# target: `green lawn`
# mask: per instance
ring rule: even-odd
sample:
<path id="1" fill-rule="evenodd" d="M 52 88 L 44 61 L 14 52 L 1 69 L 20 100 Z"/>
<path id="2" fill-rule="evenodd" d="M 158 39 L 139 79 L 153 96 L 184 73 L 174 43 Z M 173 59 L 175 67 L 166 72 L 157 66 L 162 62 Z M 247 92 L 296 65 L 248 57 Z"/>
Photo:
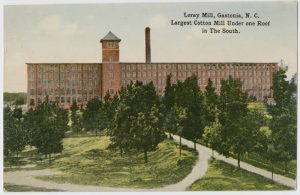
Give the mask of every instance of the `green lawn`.
<path id="1" fill-rule="evenodd" d="M 11 192 L 50 192 L 57 191 L 59 190 L 52 189 L 42 188 L 30 187 L 32 186 L 19 185 L 4 183 L 4 191 Z"/>
<path id="2" fill-rule="evenodd" d="M 291 190 L 291 188 L 275 183 L 268 179 L 250 172 L 241 169 L 237 169 L 237 168 L 233 166 L 220 161 L 214 160 L 209 161 L 209 167 L 207 172 L 205 176 L 201 179 L 192 184 L 188 189 L 190 191 L 218 191 L 241 190 L 261 190 L 259 191 L 268 190 Z"/>
<path id="3" fill-rule="evenodd" d="M 241 159 L 243 161 L 259 168 L 265 169 L 266 170 L 271 171 L 272 169 L 271 165 L 267 159 L 260 155 L 254 152 L 249 152 L 251 153 L 242 156 Z M 282 162 L 278 161 L 278 162 L 273 164 L 274 168 L 274 173 L 278 174 L 294 179 L 296 178 L 297 166 L 297 161 L 293 159 L 290 163 L 289 161 L 287 166 L 288 170 L 287 174 L 285 174 L 284 162 Z M 248 108 L 251 109 L 255 109 L 262 113 L 264 113 L 268 118 L 272 117 L 268 114 L 266 106 L 262 103 L 256 102 L 252 102 L 248 104 Z M 198 143 L 205 145 L 205 144 L 202 140 L 198 140 Z M 232 154 L 231 153 L 231 157 L 236 158 L 237 158 L 236 155 Z M 265 128 L 269 129 L 269 127 L 263 127 L 261 128 Z"/>
<path id="4" fill-rule="evenodd" d="M 248 154 L 250 155 L 243 155 L 241 159 L 241 160 L 250 164 L 257 167 L 270 171 L 272 170 L 271 164 L 269 163 L 267 159 L 264 158 L 258 154 L 254 152 L 250 153 Z M 274 173 L 278 174 L 294 179 L 296 178 L 297 166 L 297 161 L 295 160 L 291 160 L 293 161 L 288 162 L 287 167 L 288 171 L 286 175 L 284 169 L 284 162 L 282 162 L 278 161 L 278 162 L 273 164 L 274 168 Z"/>
<path id="5" fill-rule="evenodd" d="M 66 138 L 64 140 L 64 150 L 62 154 L 55 156 L 55 160 L 50 167 L 60 170 L 62 173 L 52 176 L 44 176 L 38 178 L 45 180 L 52 180 L 56 182 L 65 182 L 79 184 L 95 185 L 117 187 L 148 188 L 160 187 L 166 185 L 175 183 L 180 181 L 191 172 L 192 168 L 196 161 L 197 157 L 197 153 L 193 152 L 191 149 L 185 148 L 182 153 L 182 158 L 179 163 L 179 150 L 177 144 L 170 140 L 166 140 L 159 144 L 158 150 L 148 153 L 148 163 L 144 164 L 144 158 L 143 153 L 137 153 L 121 157 L 119 151 L 112 151 L 107 148 L 110 142 L 109 137 L 103 136 L 100 137 L 88 137 Z"/>

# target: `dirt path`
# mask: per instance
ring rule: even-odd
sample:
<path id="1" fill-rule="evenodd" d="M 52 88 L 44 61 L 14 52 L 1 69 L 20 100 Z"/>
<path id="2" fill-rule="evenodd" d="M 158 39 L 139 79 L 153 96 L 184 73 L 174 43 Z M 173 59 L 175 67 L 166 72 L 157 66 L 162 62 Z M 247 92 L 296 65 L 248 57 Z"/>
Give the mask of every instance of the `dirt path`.
<path id="1" fill-rule="evenodd" d="M 204 176 L 208 168 L 208 162 L 210 158 L 212 153 L 210 149 L 199 144 L 197 144 L 198 158 L 196 165 L 193 168 L 190 174 L 186 176 L 183 180 L 175 184 L 168 185 L 162 188 L 146 189 L 121 188 L 105 187 L 96 186 L 88 185 L 81 185 L 65 183 L 57 183 L 50 181 L 44 181 L 34 178 L 40 176 L 51 175 L 55 174 L 54 170 L 47 169 L 39 170 L 4 172 L 4 179 L 5 183 L 9 183 L 19 185 L 25 185 L 34 187 L 38 187 L 50 189 L 55 189 L 63 191 L 79 192 L 114 191 L 183 191 L 193 183 Z M 271 179 L 271 172 L 258 168 L 243 162 L 241 162 L 241 168 L 246 170 Z M 274 181 L 293 188 L 296 188 L 296 181 L 294 180 L 280 175 L 274 174 Z M 217 160 L 220 160 L 232 165 L 237 166 L 237 160 L 230 158 L 226 158 L 215 151 L 214 156 Z M 182 138 L 182 144 L 186 145 L 189 147 L 193 148 L 194 144 L 192 142 Z M 174 135 L 174 141 L 179 142 L 179 137 Z"/>

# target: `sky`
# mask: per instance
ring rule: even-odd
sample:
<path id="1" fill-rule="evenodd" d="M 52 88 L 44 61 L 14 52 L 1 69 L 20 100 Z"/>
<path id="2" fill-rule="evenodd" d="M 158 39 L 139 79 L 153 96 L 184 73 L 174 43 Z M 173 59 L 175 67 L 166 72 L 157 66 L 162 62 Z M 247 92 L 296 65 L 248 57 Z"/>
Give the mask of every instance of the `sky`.
<path id="1" fill-rule="evenodd" d="M 73 62 L 80 63 L 88 63 L 101 62 L 101 49 L 99 41 L 110 31 L 123 40 L 120 43 L 120 62 L 145 62 L 144 30 L 148 25 L 151 29 L 152 62 L 278 62 L 282 59 L 290 67 L 287 74 L 289 78 L 297 72 L 297 5 L 295 1 L 289 2 L 209 2 L 187 3 L 134 3 L 94 4 L 38 5 L 4 5 L 4 92 L 26 92 L 26 63 L 69 63 Z M 264 27 L 239 27 L 239 34 L 201 34 L 201 26 L 172 26 L 170 20 L 191 20 L 182 16 L 186 13 L 193 13 L 212 12 L 216 15 L 218 13 L 258 13 L 261 21 L 270 21 L 270 26 Z"/>

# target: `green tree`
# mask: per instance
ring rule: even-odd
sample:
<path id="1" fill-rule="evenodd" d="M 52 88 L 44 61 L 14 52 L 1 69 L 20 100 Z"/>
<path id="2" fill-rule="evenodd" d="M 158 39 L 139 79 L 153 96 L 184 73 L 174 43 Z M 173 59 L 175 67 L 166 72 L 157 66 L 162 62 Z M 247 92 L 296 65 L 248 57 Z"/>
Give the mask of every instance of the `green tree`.
<path id="1" fill-rule="evenodd" d="M 25 133 L 23 128 L 22 127 L 22 123 L 21 119 L 22 115 L 15 115 L 15 111 L 11 110 L 9 107 L 5 107 L 4 110 L 4 154 L 5 156 L 9 156 L 14 153 L 16 153 L 18 159 L 18 154 L 23 150 L 26 144 Z"/>
<path id="2" fill-rule="evenodd" d="M 221 125 L 217 117 L 216 120 L 208 126 L 206 126 L 204 130 L 203 139 L 207 146 L 211 148 L 212 150 L 212 156 L 214 156 L 213 150 L 219 150 L 219 147 L 222 142 L 221 133 Z"/>
<path id="3" fill-rule="evenodd" d="M 120 149 L 120 153 L 134 151 L 143 151 L 145 156 L 145 162 L 148 162 L 147 153 L 150 151 L 155 149 L 157 145 L 162 139 L 161 137 L 164 133 L 159 125 L 163 123 L 162 118 L 163 118 L 159 113 L 162 111 L 159 111 L 160 106 L 158 97 L 156 93 L 155 88 L 152 82 L 145 85 L 141 82 L 136 82 L 135 84 L 131 83 L 126 88 L 122 88 L 120 92 L 119 102 L 117 108 L 114 118 L 114 125 L 112 129 L 111 140 L 112 142 L 111 147 L 117 147 Z"/>
<path id="4" fill-rule="evenodd" d="M 216 89 L 213 85 L 213 83 L 211 79 L 209 77 L 207 87 L 206 85 L 204 94 L 205 98 L 205 101 L 207 109 L 206 118 L 206 124 L 209 124 L 215 122 L 216 118 L 218 102 L 218 96 L 215 91 Z"/>
<path id="5" fill-rule="evenodd" d="M 179 82 L 174 86 L 175 94 L 175 103 L 179 106 L 187 109 L 187 116 L 183 123 L 183 127 L 182 136 L 194 142 L 194 149 L 196 149 L 196 143 L 197 139 L 201 138 L 204 130 L 205 124 L 205 115 L 207 112 L 204 101 L 204 97 L 198 85 L 197 81 L 197 77 L 194 75 L 185 80 L 184 82 Z"/>
<path id="6" fill-rule="evenodd" d="M 112 142 L 111 147 L 120 149 L 120 155 L 122 156 L 124 152 L 127 152 L 131 150 L 132 146 L 131 134 L 130 130 L 132 121 L 132 116 L 130 116 L 130 108 L 124 104 L 122 102 L 118 107 L 116 111 L 116 113 L 113 120 L 114 124 L 111 132 L 111 140 Z"/>
<path id="7" fill-rule="evenodd" d="M 61 152 L 63 149 L 62 141 L 65 133 L 68 129 L 68 114 L 67 110 L 59 107 L 57 102 L 50 102 L 47 96 L 45 101 L 38 105 L 36 109 L 33 112 L 34 118 L 34 123 L 32 123 L 33 130 L 32 135 L 32 144 L 37 147 L 38 151 L 41 153 L 49 156 L 49 165 L 51 162 L 51 154 Z"/>
<path id="8" fill-rule="evenodd" d="M 161 118 L 159 115 L 159 111 L 154 105 L 151 109 L 150 113 L 144 113 L 140 112 L 135 120 L 133 120 L 133 123 L 131 127 L 131 131 L 132 131 L 134 135 L 132 138 L 133 144 L 137 150 L 145 152 L 144 153 L 144 160 L 146 164 L 148 162 L 148 158 L 147 153 L 150 151 L 156 150 L 157 149 L 157 145 L 165 138 L 165 135 L 161 128 L 160 123 L 161 125 Z"/>
<path id="9" fill-rule="evenodd" d="M 274 73 L 273 80 L 273 87 L 272 85 L 273 92 L 273 96 L 275 101 L 275 105 L 269 105 L 268 110 L 272 117 L 270 124 L 270 127 L 272 131 L 272 142 L 274 150 L 278 152 L 278 156 L 277 160 L 283 161 L 285 166 L 285 171 L 287 174 L 287 163 L 291 160 L 296 159 L 296 154 L 297 142 L 296 138 L 297 132 L 297 105 L 296 94 L 297 88 L 294 77 L 290 82 L 286 80 L 286 70 L 280 69 Z"/>
<path id="10" fill-rule="evenodd" d="M 82 119 L 82 124 L 86 131 L 95 131 L 95 132 L 96 137 L 99 129 L 99 122 L 98 115 L 102 108 L 102 103 L 99 99 L 95 98 L 93 99 L 92 99 L 88 102 L 86 107 L 83 112 Z"/>
<path id="11" fill-rule="evenodd" d="M 181 158 L 181 151 L 182 145 L 181 147 L 181 142 L 183 127 L 183 121 L 186 119 L 187 113 L 186 109 L 182 107 L 179 107 L 175 104 L 171 109 L 166 116 L 164 124 L 164 129 L 167 129 L 169 133 L 176 134 L 180 136 L 179 151 L 179 155 Z"/>
<path id="12" fill-rule="evenodd" d="M 72 131 L 77 133 L 78 134 L 80 133 L 82 128 L 80 115 L 78 113 L 79 108 L 76 103 L 77 102 L 73 102 L 71 108 L 70 106 L 71 113 L 72 129 Z"/>
<path id="13" fill-rule="evenodd" d="M 106 120 L 107 130 L 107 135 L 111 135 L 112 130 L 114 127 L 114 120 L 110 120 L 108 119 L 113 119 L 116 113 L 119 103 L 119 96 L 116 94 L 115 94 L 112 99 L 108 93 L 104 98 L 103 113 L 104 111 L 105 116 L 102 117 L 105 117 L 107 121 Z"/>
<path id="14" fill-rule="evenodd" d="M 164 92 L 163 103 L 166 109 L 166 113 L 173 107 L 174 103 L 174 87 L 172 86 L 171 79 L 171 75 L 170 73 L 167 77 L 166 82 L 165 90 Z"/>
<path id="15" fill-rule="evenodd" d="M 220 115 L 219 119 L 221 124 L 221 132 L 222 142 L 220 143 L 219 152 L 227 157 L 231 151 L 237 155 L 238 161 L 238 166 L 240 166 L 240 160 L 241 156 L 244 152 L 244 143 L 242 138 L 247 135 L 247 131 L 243 124 L 248 111 L 247 106 L 247 94 L 242 92 L 241 88 L 242 84 L 239 79 L 234 79 L 230 76 L 228 80 L 221 80 L 221 89 L 219 105 Z"/>

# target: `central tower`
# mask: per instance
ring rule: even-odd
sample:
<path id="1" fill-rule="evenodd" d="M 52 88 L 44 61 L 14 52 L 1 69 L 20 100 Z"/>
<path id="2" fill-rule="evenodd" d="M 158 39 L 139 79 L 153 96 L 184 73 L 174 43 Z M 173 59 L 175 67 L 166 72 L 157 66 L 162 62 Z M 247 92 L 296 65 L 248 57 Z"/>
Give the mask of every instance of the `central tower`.
<path id="1" fill-rule="evenodd" d="M 102 87 L 101 91 L 102 95 L 101 95 L 103 98 L 108 91 L 111 96 L 117 92 L 121 89 L 121 70 L 119 58 L 119 43 L 121 40 L 115 35 L 111 32 L 109 32 L 105 37 L 100 40 L 102 44 L 102 80 L 105 82 L 102 82 Z"/>

